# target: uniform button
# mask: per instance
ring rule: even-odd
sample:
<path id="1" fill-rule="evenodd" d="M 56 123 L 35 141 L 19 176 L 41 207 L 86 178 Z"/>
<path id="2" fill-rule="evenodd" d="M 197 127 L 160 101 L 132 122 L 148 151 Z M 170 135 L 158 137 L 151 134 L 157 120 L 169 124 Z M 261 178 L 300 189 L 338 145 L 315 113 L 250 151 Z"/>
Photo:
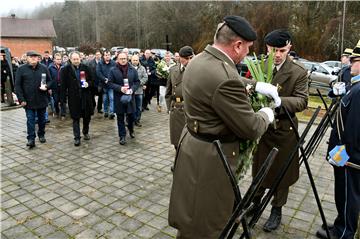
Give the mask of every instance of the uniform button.
<path id="1" fill-rule="evenodd" d="M 176 88 L 176 84 L 174 87 Z"/>
<path id="2" fill-rule="evenodd" d="M 236 154 L 235 152 L 232 153 L 234 157 Z"/>
<path id="3" fill-rule="evenodd" d="M 176 94 L 174 91 L 174 96 Z"/>
<path id="4" fill-rule="evenodd" d="M 274 120 L 278 123 L 279 121 L 279 119 Z"/>
<path id="5" fill-rule="evenodd" d="M 288 129 L 292 130 L 294 128 L 291 127 Z"/>
<path id="6" fill-rule="evenodd" d="M 197 123 L 197 121 L 194 121 L 195 126 Z"/>

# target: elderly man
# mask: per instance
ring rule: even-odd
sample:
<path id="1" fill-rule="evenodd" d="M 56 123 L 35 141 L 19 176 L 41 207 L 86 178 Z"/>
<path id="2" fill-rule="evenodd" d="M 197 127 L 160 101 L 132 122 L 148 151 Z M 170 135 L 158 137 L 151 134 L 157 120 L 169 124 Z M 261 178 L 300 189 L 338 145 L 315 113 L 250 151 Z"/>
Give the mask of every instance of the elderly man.
<path id="1" fill-rule="evenodd" d="M 80 126 L 80 118 L 83 118 L 83 130 L 84 140 L 90 140 L 89 131 L 89 126 L 91 119 L 91 115 L 93 115 L 93 103 L 92 99 L 91 88 L 94 84 L 91 71 L 89 67 L 81 62 L 80 57 L 80 53 L 76 51 L 70 53 L 70 63 L 66 65 L 62 68 L 60 72 L 61 86 L 61 96 L 62 104 L 68 100 L 68 104 L 71 117 L 73 119 L 73 123 L 74 145 L 79 147 L 81 143 Z"/>
<path id="2" fill-rule="evenodd" d="M 184 100 L 184 108 L 187 126 L 181 135 L 175 163 L 169 210 L 169 224 L 178 230 L 178 238 L 217 239 L 230 216 L 234 205 L 234 196 L 231 184 L 225 172 L 213 141 L 219 139 L 229 164 L 234 169 L 239 155 L 239 141 L 245 139 L 257 139 L 266 131 L 268 126 L 274 119 L 273 111 L 269 108 L 263 108 L 255 114 L 248 100 L 244 82 L 237 73 L 236 66 L 249 52 L 249 48 L 256 39 L 256 34 L 252 27 L 244 18 L 237 16 L 227 16 L 219 25 L 214 37 L 214 44 L 206 47 L 204 51 L 192 59 L 185 71 L 183 78 L 183 87 L 182 92 Z M 276 87 L 269 84 L 263 83 L 260 93 L 271 94 L 274 98 L 278 98 Z M 258 90 L 257 84 L 254 89 Z"/>
<path id="3" fill-rule="evenodd" d="M 134 129 L 134 120 L 135 106 L 134 93 L 138 88 L 140 84 L 137 71 L 128 61 L 127 55 L 124 53 L 119 53 L 118 56 L 116 66 L 111 69 L 109 73 L 109 80 L 108 84 L 109 88 L 114 89 L 114 105 L 117 118 L 118 132 L 120 140 L 119 141 L 120 145 L 126 145 L 126 139 L 125 116 L 127 116 L 128 122 L 127 120 L 128 126 L 129 134 L 131 138 L 135 138 Z"/>
<path id="4" fill-rule="evenodd" d="M 170 69 L 169 78 L 167 82 L 166 91 L 165 95 L 167 107 L 170 113 L 170 121 L 169 119 L 170 127 L 170 141 L 173 146 L 177 149 L 177 147 L 181 133 L 185 125 L 185 116 L 183 106 L 182 81 L 185 69 L 188 64 L 194 55 L 193 49 L 189 46 L 185 46 L 180 49 L 179 54 L 179 63 L 171 68 Z"/>
<path id="5" fill-rule="evenodd" d="M 148 75 L 145 68 L 140 64 L 138 55 L 133 55 L 131 58 L 131 62 L 132 66 L 136 69 L 138 73 L 138 77 L 140 81 L 140 85 L 138 89 L 135 92 L 135 99 L 136 109 L 134 117 L 135 119 L 135 125 L 139 127 L 143 126 L 142 125 L 140 121 L 141 119 L 142 108 L 143 94 L 143 90 L 146 89 L 146 84 L 148 80 Z"/>
<path id="6" fill-rule="evenodd" d="M 45 116 L 46 108 L 48 104 L 48 99 L 47 92 L 51 83 L 51 78 L 48 70 L 46 66 L 39 63 L 40 54 L 34 51 L 29 51 L 27 54 L 27 63 L 19 67 L 16 75 L 15 86 L 16 95 L 21 105 L 25 109 L 27 121 L 27 137 L 28 141 L 27 146 L 31 148 L 35 147 L 35 118 L 37 115 L 38 121 L 38 135 L 40 143 L 46 143 L 45 134 L 45 122 L 46 124 Z"/>

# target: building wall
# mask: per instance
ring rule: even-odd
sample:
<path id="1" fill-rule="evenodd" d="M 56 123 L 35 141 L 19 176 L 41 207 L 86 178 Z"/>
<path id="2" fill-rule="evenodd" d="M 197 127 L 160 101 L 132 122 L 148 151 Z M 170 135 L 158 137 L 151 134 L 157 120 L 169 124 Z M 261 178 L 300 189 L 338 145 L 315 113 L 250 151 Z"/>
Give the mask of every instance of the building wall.
<path id="1" fill-rule="evenodd" d="M 13 56 L 20 57 L 28 51 L 30 50 L 34 50 L 42 54 L 47 50 L 52 54 L 52 39 L 48 38 L 1 38 L 1 46 L 10 48 L 11 54 Z"/>

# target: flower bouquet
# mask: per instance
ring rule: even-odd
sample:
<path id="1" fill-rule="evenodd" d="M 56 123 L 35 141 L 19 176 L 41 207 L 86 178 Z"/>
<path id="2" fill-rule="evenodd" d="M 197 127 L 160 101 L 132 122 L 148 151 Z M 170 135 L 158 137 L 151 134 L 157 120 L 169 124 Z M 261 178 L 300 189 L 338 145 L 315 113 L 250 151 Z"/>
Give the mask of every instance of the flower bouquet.
<path id="1" fill-rule="evenodd" d="M 273 61 L 274 53 L 275 52 L 271 51 L 268 57 L 266 63 L 268 68 L 265 68 L 265 60 L 263 54 L 259 61 L 254 52 L 255 60 L 253 61 L 245 58 L 245 62 L 254 80 L 260 82 L 271 83 L 273 78 Z M 249 140 L 241 141 L 239 151 L 239 157 L 235 173 L 237 180 L 240 180 L 246 173 L 250 166 L 252 162 L 253 155 L 256 149 L 259 139 L 255 140 Z M 262 107 L 269 107 L 274 108 L 274 101 L 261 94 L 256 92 L 253 85 L 248 84 L 246 88 L 251 106 L 255 112 L 259 111 Z"/>
<path id="2" fill-rule="evenodd" d="M 160 61 L 156 62 L 156 74 L 158 78 L 163 79 L 168 79 L 169 73 L 169 71 L 171 67 L 172 66 L 174 65 L 170 63 L 168 66 L 167 63 L 163 60 Z"/>

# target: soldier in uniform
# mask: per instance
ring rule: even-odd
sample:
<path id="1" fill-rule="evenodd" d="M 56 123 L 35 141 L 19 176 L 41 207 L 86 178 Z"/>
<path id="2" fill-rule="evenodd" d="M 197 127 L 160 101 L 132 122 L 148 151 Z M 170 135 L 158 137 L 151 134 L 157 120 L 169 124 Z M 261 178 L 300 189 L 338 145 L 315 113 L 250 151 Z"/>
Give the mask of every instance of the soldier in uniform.
<path id="1" fill-rule="evenodd" d="M 183 73 L 184 75 L 185 68 L 190 61 L 194 54 L 193 49 L 189 46 L 185 46 L 180 49 L 179 54 L 180 56 L 179 60 L 179 64 L 175 65 L 170 69 L 169 78 L 167 82 L 167 88 L 165 96 L 168 110 L 169 108 L 170 115 L 170 141 L 174 146 L 176 150 L 180 136 L 185 124 L 185 116 L 183 106 L 182 83 Z"/>
<path id="2" fill-rule="evenodd" d="M 253 160 L 253 177 L 255 177 L 258 171 L 264 162 L 266 157 L 273 147 L 277 147 L 279 152 L 260 188 L 259 192 L 253 201 L 258 206 L 266 188 L 270 188 L 297 143 L 296 137 L 290 122 L 285 113 L 284 108 L 287 109 L 297 127 L 298 122 L 295 113 L 303 111 L 306 108 L 308 100 L 308 83 L 307 72 L 302 66 L 291 60 L 288 54 L 291 48 L 291 37 L 287 30 L 275 30 L 265 36 L 265 41 L 268 51 L 274 51 L 274 76 L 272 82 L 273 85 L 278 85 L 279 94 L 281 101 L 281 107 L 276 108 L 276 129 L 272 124 L 268 129 L 266 133 L 261 138 Z M 297 154 L 275 193 L 272 203 L 271 215 L 265 224 L 263 229 L 268 232 L 277 229 L 281 221 L 281 209 L 286 203 L 290 186 L 296 182 L 299 176 L 299 162 Z"/>
<path id="3" fill-rule="evenodd" d="M 347 48 L 346 48 L 343 53 L 341 59 L 343 66 L 339 74 L 338 81 L 340 82 L 344 82 L 347 90 L 351 87 L 351 65 L 348 63 L 350 63 L 349 58 L 352 53 L 353 49 Z"/>
<path id="4" fill-rule="evenodd" d="M 340 104 L 340 108 L 336 118 L 335 125 L 331 132 L 329 140 L 328 152 L 332 150 L 336 145 L 345 145 L 346 152 L 349 156 L 349 162 L 360 165 L 360 109 L 358 105 L 360 101 L 360 40 L 350 56 L 351 66 L 351 85 L 346 95 L 342 97 Z M 330 239 L 353 239 L 358 225 L 360 205 L 360 170 L 348 167 L 342 167 L 334 166 L 335 190 L 335 203 L 338 214 L 333 225 L 329 225 Z M 320 228 L 316 234 L 319 238 L 327 238 L 324 228 Z"/>
<path id="5" fill-rule="evenodd" d="M 257 139 L 267 130 L 268 126 L 274 119 L 274 112 L 269 108 L 263 108 L 258 112 L 254 112 L 248 100 L 244 81 L 237 72 L 236 65 L 249 53 L 249 48 L 256 38 L 256 34 L 252 27 L 244 18 L 237 16 L 226 16 L 223 22 L 219 24 L 214 37 L 214 44 L 207 46 L 203 52 L 193 58 L 186 68 L 182 82 L 186 125 L 179 140 L 177 154 L 175 162 L 169 209 L 169 224 L 178 230 L 177 238 L 188 239 L 217 239 L 230 216 L 234 205 L 234 195 L 231 185 L 213 141 L 220 140 L 222 148 L 230 165 L 234 171 L 239 154 L 239 144 L 242 139 Z M 270 84 L 263 83 L 259 90 L 256 84 L 255 90 L 263 94 L 270 95 L 274 98 L 279 98 L 276 87 Z"/>

